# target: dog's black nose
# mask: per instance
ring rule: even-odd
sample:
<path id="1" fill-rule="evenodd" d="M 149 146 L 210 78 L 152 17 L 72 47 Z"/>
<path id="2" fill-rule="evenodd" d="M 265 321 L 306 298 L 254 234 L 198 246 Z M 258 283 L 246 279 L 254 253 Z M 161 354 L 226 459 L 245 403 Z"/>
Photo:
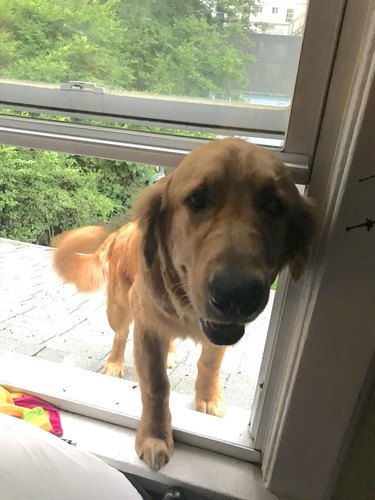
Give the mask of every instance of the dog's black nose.
<path id="1" fill-rule="evenodd" d="M 248 275 L 240 271 L 224 271 L 217 274 L 209 284 L 209 299 L 211 306 L 223 316 L 225 320 L 232 321 L 245 321 L 249 319 L 252 314 L 258 310 L 262 303 L 265 293 L 265 285 L 259 279 Z"/>

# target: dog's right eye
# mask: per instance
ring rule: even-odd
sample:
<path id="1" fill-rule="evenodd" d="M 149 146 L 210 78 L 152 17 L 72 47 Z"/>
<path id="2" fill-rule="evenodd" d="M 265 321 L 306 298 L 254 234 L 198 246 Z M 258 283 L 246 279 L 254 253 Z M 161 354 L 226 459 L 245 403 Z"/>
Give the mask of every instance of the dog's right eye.
<path id="1" fill-rule="evenodd" d="M 270 216 L 275 217 L 282 216 L 285 212 L 286 207 L 282 199 L 277 195 L 275 187 L 273 183 L 270 183 L 262 188 L 256 195 L 256 204 L 261 211 L 266 214 Z"/>
<path id="2" fill-rule="evenodd" d="M 189 208 L 195 212 L 201 211 L 207 208 L 208 204 L 208 192 L 206 188 L 201 188 L 192 192 L 186 199 L 186 203 L 189 207 Z"/>

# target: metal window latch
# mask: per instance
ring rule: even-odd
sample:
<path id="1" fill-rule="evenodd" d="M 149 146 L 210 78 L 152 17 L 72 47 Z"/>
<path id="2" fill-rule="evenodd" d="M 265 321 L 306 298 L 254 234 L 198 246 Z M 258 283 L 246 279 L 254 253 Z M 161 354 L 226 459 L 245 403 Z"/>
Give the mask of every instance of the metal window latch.
<path id="1" fill-rule="evenodd" d="M 60 90 L 72 91 L 91 92 L 97 94 L 104 94 L 106 89 L 102 87 L 98 87 L 95 83 L 84 82 L 78 81 L 71 81 L 60 84 Z"/>
<path id="2" fill-rule="evenodd" d="M 355 225 L 346 227 L 346 231 L 348 232 L 353 229 L 364 227 L 366 227 L 368 232 L 369 231 L 370 231 L 375 224 L 375 220 L 370 219 L 366 218 L 365 221 L 365 222 Z"/>

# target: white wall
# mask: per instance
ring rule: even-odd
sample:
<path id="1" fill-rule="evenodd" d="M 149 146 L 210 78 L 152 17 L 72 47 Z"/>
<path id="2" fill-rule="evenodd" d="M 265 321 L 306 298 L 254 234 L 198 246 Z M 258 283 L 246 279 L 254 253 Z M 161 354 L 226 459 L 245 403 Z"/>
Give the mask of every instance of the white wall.
<path id="1" fill-rule="evenodd" d="M 301 25 L 306 13 L 308 1 L 306 0 L 264 0 L 262 3 L 263 6 L 261 12 L 254 16 L 250 16 L 250 21 L 253 23 L 269 23 L 273 25 L 272 29 L 267 30 L 268 33 L 282 35 L 292 35 Z M 287 13 L 288 9 L 293 9 L 292 21 L 287 21 Z"/>

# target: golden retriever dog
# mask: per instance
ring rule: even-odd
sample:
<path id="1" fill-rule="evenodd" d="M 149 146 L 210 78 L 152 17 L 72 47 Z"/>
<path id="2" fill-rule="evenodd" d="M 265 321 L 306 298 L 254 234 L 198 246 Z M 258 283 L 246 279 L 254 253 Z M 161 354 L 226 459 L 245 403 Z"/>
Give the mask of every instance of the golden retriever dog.
<path id="1" fill-rule="evenodd" d="M 134 349 L 135 365 L 141 393 L 143 410 L 136 437 L 136 451 L 152 469 L 157 470 L 168 462 L 173 452 L 173 442 L 169 401 L 169 383 L 166 368 L 169 347 L 174 338 L 190 338 L 202 345 L 195 388 L 196 410 L 221 417 L 224 413 L 224 403 L 219 381 L 220 369 L 226 346 L 234 344 L 243 336 L 246 324 L 254 320 L 267 304 L 271 284 L 284 266 L 288 265 L 293 279 L 298 279 L 306 264 L 313 230 L 313 208 L 299 193 L 287 168 L 272 152 L 239 139 L 229 138 L 211 142 L 194 149 L 171 174 L 145 190 L 135 208 L 135 220 L 106 237 L 104 229 L 96 226 L 69 231 L 58 239 L 54 256 L 55 268 L 64 279 L 75 284 L 80 291 L 91 291 L 107 283 L 107 316 L 115 335 L 112 349 L 103 371 L 112 375 L 122 375 L 124 368 L 124 350 L 130 322 L 134 319 Z"/>

